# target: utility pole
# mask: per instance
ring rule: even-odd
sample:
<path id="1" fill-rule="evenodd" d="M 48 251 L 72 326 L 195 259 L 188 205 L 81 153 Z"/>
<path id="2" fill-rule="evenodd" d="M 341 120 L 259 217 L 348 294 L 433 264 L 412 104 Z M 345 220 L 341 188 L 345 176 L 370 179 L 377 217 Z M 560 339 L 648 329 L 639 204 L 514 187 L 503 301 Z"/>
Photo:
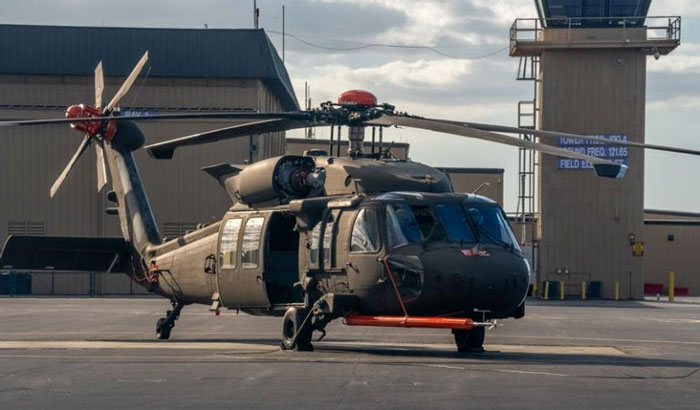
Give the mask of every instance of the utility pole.
<path id="1" fill-rule="evenodd" d="M 304 87 L 305 94 L 304 103 L 306 111 L 311 109 L 311 105 L 310 88 L 308 85 L 308 82 L 305 82 L 305 89 Z M 313 128 L 308 126 L 305 130 L 305 137 L 308 139 L 312 138 L 312 132 Z"/>
<path id="2" fill-rule="evenodd" d="M 283 3 L 282 8 L 282 58 L 284 64 L 285 58 L 285 6 Z"/>
<path id="3" fill-rule="evenodd" d="M 259 29 L 259 10 L 257 7 L 257 0 L 255 0 L 253 1 L 254 11 L 254 27 L 255 29 Z"/>

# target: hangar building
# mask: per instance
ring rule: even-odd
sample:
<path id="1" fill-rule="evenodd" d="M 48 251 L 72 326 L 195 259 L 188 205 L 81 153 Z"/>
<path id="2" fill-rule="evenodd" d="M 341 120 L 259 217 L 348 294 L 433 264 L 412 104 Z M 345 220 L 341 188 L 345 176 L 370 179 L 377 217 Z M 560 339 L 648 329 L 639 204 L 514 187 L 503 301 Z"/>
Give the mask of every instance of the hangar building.
<path id="1" fill-rule="evenodd" d="M 297 110 L 298 103 L 287 72 L 273 45 L 262 29 L 224 30 L 162 29 L 0 25 L 0 120 L 64 117 L 66 106 L 77 103 L 94 104 L 94 68 L 102 59 L 105 76 L 104 100 L 109 100 L 144 52 L 149 50 L 150 58 L 141 76 L 121 104 L 122 114 L 253 110 L 266 111 Z M 95 154 L 84 154 L 53 200 L 48 197 L 49 188 L 78 147 L 82 136 L 66 126 L 17 127 L 0 131 L 0 242 L 10 234 L 100 236 L 120 236 L 117 217 L 105 215 L 107 189 L 97 195 Z M 197 223 L 217 220 L 231 204 L 228 196 L 211 177 L 200 171 L 201 167 L 223 162 L 238 163 L 285 154 L 284 132 L 226 141 L 177 151 L 172 161 L 150 159 L 144 150 L 135 154 L 160 229 L 164 236 L 176 236 L 194 228 Z M 130 293 L 132 287 L 127 277 L 89 278 L 85 275 L 57 275 L 50 281 L 38 274 L 32 282 L 33 293 L 87 293 L 89 288 L 99 292 Z M 231 125 L 232 121 L 202 120 L 141 123 L 149 143 Z"/>

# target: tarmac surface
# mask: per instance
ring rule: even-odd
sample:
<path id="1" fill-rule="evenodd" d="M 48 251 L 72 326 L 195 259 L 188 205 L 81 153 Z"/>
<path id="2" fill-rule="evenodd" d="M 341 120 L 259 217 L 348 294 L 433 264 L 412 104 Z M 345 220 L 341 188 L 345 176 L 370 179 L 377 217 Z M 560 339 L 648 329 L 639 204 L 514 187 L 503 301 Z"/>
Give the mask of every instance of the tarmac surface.
<path id="1" fill-rule="evenodd" d="M 315 345 L 315 352 L 291 352 L 279 350 L 280 318 L 255 317 L 228 311 L 216 317 L 203 306 L 185 307 L 169 341 L 155 341 L 155 322 L 169 306 L 167 300 L 152 298 L 111 299 L 107 298 L 1 298 L 0 303 L 0 409 L 110 409 L 137 408 L 160 409 L 297 408 L 350 409 L 366 408 L 601 409 L 700 408 L 700 303 L 584 301 L 528 301 L 526 318 L 500 322 L 505 326 L 487 332 L 486 353 L 458 355 L 448 330 L 404 329 L 348 327 L 339 322 L 329 325 L 327 338 Z"/>

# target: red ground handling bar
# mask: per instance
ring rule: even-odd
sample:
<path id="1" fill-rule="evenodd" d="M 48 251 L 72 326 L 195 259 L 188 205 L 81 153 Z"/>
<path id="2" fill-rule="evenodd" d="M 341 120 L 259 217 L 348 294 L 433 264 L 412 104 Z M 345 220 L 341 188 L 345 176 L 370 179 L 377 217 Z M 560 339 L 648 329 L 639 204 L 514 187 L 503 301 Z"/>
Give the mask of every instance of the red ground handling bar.
<path id="1" fill-rule="evenodd" d="M 452 329 L 471 330 L 474 326 L 474 320 L 467 318 L 440 317 L 404 316 L 380 316 L 360 315 L 352 313 L 345 317 L 344 324 L 351 326 L 365 326 L 388 327 L 421 328 L 439 328 Z"/>

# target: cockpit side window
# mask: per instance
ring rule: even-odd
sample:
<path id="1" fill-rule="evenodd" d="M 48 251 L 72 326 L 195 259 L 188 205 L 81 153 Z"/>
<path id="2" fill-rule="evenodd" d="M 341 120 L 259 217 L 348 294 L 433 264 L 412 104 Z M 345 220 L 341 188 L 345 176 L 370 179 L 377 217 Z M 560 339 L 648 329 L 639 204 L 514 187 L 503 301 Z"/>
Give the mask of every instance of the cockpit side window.
<path id="1" fill-rule="evenodd" d="M 417 244 L 421 243 L 422 239 L 420 227 L 411 208 L 406 204 L 392 204 L 386 206 L 387 243 L 387 248 L 390 249 L 410 244 Z"/>
<path id="2" fill-rule="evenodd" d="M 374 209 L 370 208 L 364 208 L 360 210 L 353 226 L 351 237 L 351 252 L 376 252 L 379 248 L 379 237 L 376 213 Z"/>

